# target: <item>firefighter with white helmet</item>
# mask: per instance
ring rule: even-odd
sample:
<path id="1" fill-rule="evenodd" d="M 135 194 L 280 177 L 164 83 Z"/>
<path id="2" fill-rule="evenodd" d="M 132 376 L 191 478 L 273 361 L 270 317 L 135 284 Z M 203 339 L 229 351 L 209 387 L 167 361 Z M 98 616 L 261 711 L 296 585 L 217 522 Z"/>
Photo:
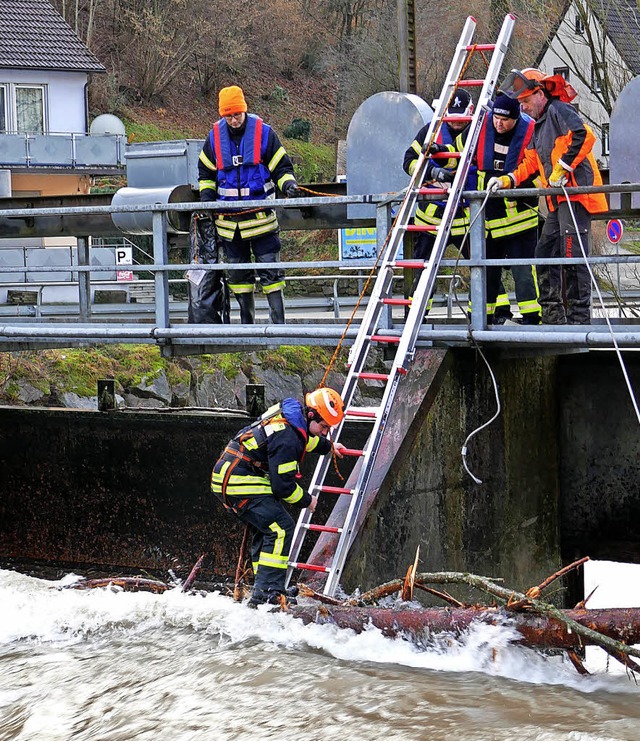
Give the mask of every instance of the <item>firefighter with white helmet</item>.
<path id="1" fill-rule="evenodd" d="M 252 559 L 254 574 L 254 585 L 249 605 L 253 607 L 266 602 L 275 603 L 285 591 L 286 570 L 295 526 L 283 503 L 314 511 L 318 499 L 299 485 L 299 466 L 306 453 L 314 451 L 322 455 L 332 452 L 341 459 L 344 446 L 340 443 L 333 443 L 328 437 L 332 429 L 344 420 L 344 403 L 339 393 L 330 388 L 322 387 L 306 395 L 305 404 L 289 397 L 267 411 L 259 420 L 241 430 L 228 444 L 213 468 L 210 489 L 227 509 L 251 527 L 252 535 Z"/>

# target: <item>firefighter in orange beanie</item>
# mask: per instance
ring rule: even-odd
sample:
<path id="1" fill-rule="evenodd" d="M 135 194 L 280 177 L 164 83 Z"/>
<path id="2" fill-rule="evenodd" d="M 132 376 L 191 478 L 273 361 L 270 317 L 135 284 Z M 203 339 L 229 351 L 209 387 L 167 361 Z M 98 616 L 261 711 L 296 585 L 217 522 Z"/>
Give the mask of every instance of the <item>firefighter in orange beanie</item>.
<path id="1" fill-rule="evenodd" d="M 234 85 L 219 90 L 219 113 L 221 117 L 214 125 L 205 142 L 199 158 L 199 189 L 201 202 L 269 200 L 276 197 L 276 187 L 284 197 L 296 197 L 299 193 L 291 161 L 274 130 L 257 115 L 249 113 L 243 90 Z M 257 265 L 256 269 L 229 270 L 229 286 L 239 304 L 241 323 L 252 324 L 255 320 L 254 288 L 256 271 L 269 304 L 271 322 L 281 324 L 285 322 L 283 291 L 285 283 L 284 270 L 276 268 L 260 268 L 259 263 L 275 263 L 279 261 L 281 248 L 278 223 L 274 209 L 265 207 L 261 210 L 240 211 L 233 209 L 216 213 L 215 219 L 216 231 L 228 263 L 250 263 L 252 254 Z"/>

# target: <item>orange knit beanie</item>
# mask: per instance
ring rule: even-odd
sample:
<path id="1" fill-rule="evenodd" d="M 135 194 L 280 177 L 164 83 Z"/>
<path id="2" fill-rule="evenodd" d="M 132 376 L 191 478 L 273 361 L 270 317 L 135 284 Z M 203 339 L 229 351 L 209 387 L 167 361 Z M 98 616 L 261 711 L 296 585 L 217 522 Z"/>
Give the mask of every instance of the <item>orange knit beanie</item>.
<path id="1" fill-rule="evenodd" d="M 219 113 L 222 117 L 247 111 L 247 106 L 243 92 L 241 88 L 237 86 L 229 86 L 220 90 L 219 95 Z"/>

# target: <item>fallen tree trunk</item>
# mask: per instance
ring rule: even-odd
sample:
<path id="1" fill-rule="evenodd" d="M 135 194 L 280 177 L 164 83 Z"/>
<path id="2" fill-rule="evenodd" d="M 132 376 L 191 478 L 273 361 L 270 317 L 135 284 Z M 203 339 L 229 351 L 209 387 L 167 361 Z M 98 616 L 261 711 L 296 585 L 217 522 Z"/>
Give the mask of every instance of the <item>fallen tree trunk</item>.
<path id="1" fill-rule="evenodd" d="M 480 607 L 448 608 L 392 609 L 373 607 L 324 606 L 290 606 L 289 610 L 292 616 L 301 619 L 305 623 L 334 624 L 338 627 L 351 629 L 358 633 L 373 625 L 381 630 L 385 636 L 405 635 L 413 640 L 426 641 L 435 634 L 448 633 L 459 636 L 475 623 L 512 626 L 521 636 L 521 643 L 532 648 L 578 649 L 585 645 L 597 645 L 596 641 L 585 635 L 578 635 L 566 624 L 555 619 L 522 612 L 512 612 L 502 608 Z M 579 609 L 558 611 L 567 621 L 576 623 L 611 639 L 628 644 L 640 643 L 640 608 L 612 608 L 608 609 Z"/>

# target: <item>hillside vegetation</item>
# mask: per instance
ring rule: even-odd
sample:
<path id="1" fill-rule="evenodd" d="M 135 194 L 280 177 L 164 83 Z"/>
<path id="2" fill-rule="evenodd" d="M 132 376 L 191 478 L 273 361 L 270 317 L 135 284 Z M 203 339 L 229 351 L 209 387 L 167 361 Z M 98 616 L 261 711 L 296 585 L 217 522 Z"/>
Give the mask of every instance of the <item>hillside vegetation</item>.
<path id="1" fill-rule="evenodd" d="M 224 86 L 237 83 L 244 88 L 250 109 L 264 117 L 286 139 L 305 138 L 334 150 L 337 138 L 344 138 L 352 114 L 368 96 L 383 90 L 398 90 L 397 0 L 263 0 L 258 4 L 242 0 L 226 0 L 222 3 L 197 0 L 52 0 L 71 26 L 108 69 L 107 75 L 96 75 L 90 88 L 92 114 L 113 112 L 125 119 L 128 133 L 136 141 L 204 137 L 217 116 L 217 91 Z M 477 41 L 493 40 L 506 12 L 516 13 L 518 21 L 507 64 L 529 66 L 535 58 L 558 10 L 558 4 L 541 0 L 506 2 L 502 0 L 472 0 L 468 4 L 427 0 L 416 4 L 418 94 L 430 101 L 437 96 L 467 15 L 472 14 L 479 22 Z"/>

